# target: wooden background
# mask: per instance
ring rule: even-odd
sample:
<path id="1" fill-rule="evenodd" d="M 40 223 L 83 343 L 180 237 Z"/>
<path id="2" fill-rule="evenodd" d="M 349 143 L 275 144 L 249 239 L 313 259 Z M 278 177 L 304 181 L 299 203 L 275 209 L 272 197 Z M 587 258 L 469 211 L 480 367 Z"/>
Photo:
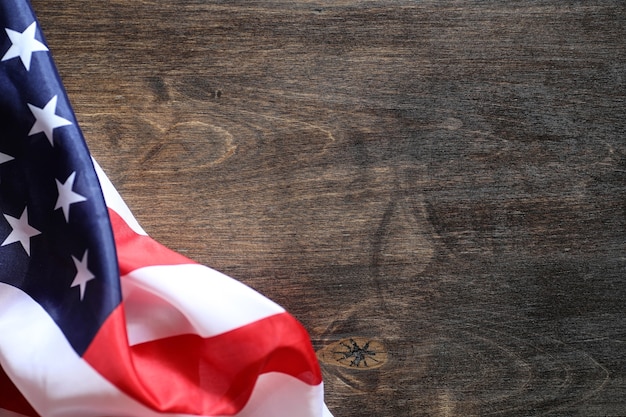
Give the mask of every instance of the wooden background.
<path id="1" fill-rule="evenodd" d="M 34 6 L 91 149 L 145 229 L 157 240 L 194 259 L 244 281 L 289 309 L 309 330 L 323 369 L 329 406 L 336 416 L 440 416 L 499 415 L 626 416 L 626 108 L 626 5 L 622 0 L 414 1 L 211 1 L 33 0 Z M 368 365 L 350 366 L 351 337 L 360 349 L 367 345 Z"/>

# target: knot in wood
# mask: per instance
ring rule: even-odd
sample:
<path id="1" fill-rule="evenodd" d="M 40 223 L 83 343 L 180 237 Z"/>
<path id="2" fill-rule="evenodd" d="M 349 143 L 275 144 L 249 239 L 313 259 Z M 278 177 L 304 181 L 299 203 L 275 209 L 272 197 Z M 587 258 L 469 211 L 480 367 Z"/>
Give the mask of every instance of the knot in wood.
<path id="1" fill-rule="evenodd" d="M 363 337 L 353 337 L 340 340 L 325 347 L 317 352 L 318 358 L 324 364 L 362 370 L 373 369 L 380 367 L 387 361 L 388 357 L 387 351 L 382 343 L 378 341 Z"/>

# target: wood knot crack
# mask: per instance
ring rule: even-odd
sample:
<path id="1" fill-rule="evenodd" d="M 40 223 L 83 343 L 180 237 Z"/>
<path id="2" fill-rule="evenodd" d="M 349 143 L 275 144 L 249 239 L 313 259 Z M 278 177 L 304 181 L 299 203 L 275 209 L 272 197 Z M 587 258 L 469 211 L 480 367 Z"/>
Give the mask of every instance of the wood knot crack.
<path id="1" fill-rule="evenodd" d="M 378 368 L 386 363 L 388 358 L 388 354 L 383 344 L 378 341 L 362 337 L 353 337 L 342 339 L 323 348 L 317 352 L 318 359 L 324 364 L 362 370 Z"/>

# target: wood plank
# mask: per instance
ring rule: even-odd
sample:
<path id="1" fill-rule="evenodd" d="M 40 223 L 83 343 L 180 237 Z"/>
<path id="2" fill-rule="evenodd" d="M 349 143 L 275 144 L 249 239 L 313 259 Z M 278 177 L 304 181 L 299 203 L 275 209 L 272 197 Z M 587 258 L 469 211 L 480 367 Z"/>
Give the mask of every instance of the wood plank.
<path id="1" fill-rule="evenodd" d="M 115 1 L 97 2 L 32 0 L 91 149 L 149 234 L 169 247 L 238 278 L 285 306 L 309 329 L 322 364 L 329 408 L 339 417 L 370 415 L 407 416 L 531 415 L 606 416 L 626 415 L 626 320 L 624 313 L 626 193 L 626 8 L 622 1 L 352 1 Z"/>

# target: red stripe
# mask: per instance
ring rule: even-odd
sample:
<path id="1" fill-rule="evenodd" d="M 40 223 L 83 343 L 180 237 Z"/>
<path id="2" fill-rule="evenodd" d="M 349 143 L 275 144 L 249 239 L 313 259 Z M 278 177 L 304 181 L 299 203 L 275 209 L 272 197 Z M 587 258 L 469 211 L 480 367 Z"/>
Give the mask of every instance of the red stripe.
<path id="1" fill-rule="evenodd" d="M 39 415 L 32 407 L 13 383 L 4 370 L 0 366 L 0 407 L 26 416 L 35 417 L 39 417 Z"/>
<path id="2" fill-rule="evenodd" d="M 160 265 L 174 265 L 196 263 L 183 256 L 173 251 L 157 242 L 148 236 L 138 234 L 130 228 L 122 218 L 113 210 L 109 208 L 109 215 L 111 222 L 118 254 L 118 260 L 121 276 L 125 275 L 136 269 L 147 266 Z"/>
<path id="3" fill-rule="evenodd" d="M 242 409 L 251 395 L 256 380 L 261 373 L 278 372 L 290 375 L 310 385 L 317 385 L 322 382 L 319 366 L 306 331 L 293 317 L 286 313 L 277 314 L 217 336 L 206 338 L 190 334 L 171 337 L 141 344 L 131 347 L 125 346 L 125 334 L 121 334 L 123 322 L 123 310 L 120 306 L 103 326 L 84 356 L 95 369 L 120 389 L 151 408 L 163 412 L 208 415 L 234 415 Z"/>

